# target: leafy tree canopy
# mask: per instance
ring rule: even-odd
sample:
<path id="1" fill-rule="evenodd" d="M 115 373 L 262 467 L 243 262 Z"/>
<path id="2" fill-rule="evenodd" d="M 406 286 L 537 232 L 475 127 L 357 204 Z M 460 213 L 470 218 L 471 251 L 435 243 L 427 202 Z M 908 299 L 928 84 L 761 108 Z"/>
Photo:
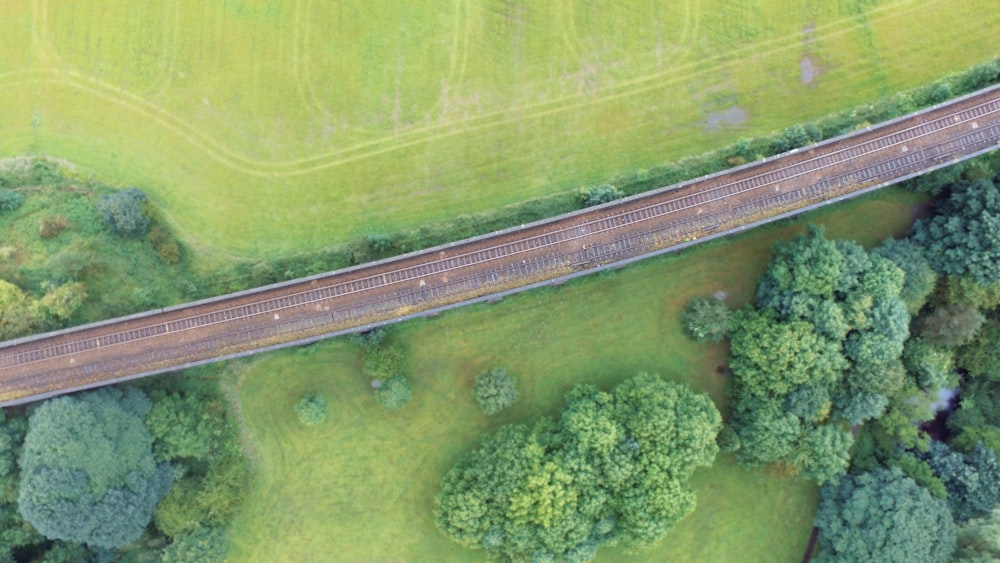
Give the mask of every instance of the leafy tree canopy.
<path id="1" fill-rule="evenodd" d="M 955 549 L 956 531 L 952 517 L 944 501 L 936 498 L 897 468 L 875 470 L 857 475 L 842 476 L 838 481 L 824 485 L 820 491 L 820 501 L 815 521 L 819 531 L 820 554 L 818 561 L 828 561 L 868 563 L 874 561 L 908 563 L 917 561 L 929 563 L 948 561 Z"/>
<path id="2" fill-rule="evenodd" d="M 123 545 L 138 538 L 152 517 L 156 505 L 170 487 L 174 471 L 167 465 L 156 466 L 151 447 L 152 439 L 143 422 L 151 403 L 141 391 L 130 389 L 124 392 L 108 388 L 98 391 L 52 399 L 39 406 L 31 416 L 19 462 L 21 470 L 18 505 L 22 516 L 48 538 L 83 542 L 94 546 L 111 548 Z"/>
<path id="3" fill-rule="evenodd" d="M 873 249 L 871 253 L 888 259 L 905 273 L 905 277 L 900 297 L 904 302 L 910 315 L 916 315 L 926 302 L 928 297 L 934 289 L 937 281 L 937 274 L 931 266 L 921 247 L 906 239 L 899 240 L 889 237 L 880 246 Z"/>
<path id="4" fill-rule="evenodd" d="M 966 305 L 957 304 L 938 307 L 920 319 L 920 336 L 924 339 L 939 345 L 952 347 L 966 344 L 973 339 L 985 320 L 985 316 L 977 309 Z"/>
<path id="5" fill-rule="evenodd" d="M 544 418 L 530 428 L 523 426 L 503 426 L 447 473 L 437 499 L 436 524 L 446 536 L 470 548 L 487 550 L 491 557 L 501 560 L 590 560 L 599 547 L 620 542 L 634 549 L 654 545 L 675 522 L 694 510 L 695 498 L 686 481 L 695 468 L 710 465 L 718 451 L 715 440 L 722 421 L 710 398 L 677 384 L 667 382 L 654 375 L 641 374 L 618 385 L 608 394 L 588 385 L 577 386 L 568 394 L 566 405 L 557 419 Z"/>
<path id="6" fill-rule="evenodd" d="M 909 237 L 914 243 L 923 247 L 932 266 L 941 274 L 968 276 L 983 284 L 1000 282 L 1000 191 L 994 181 L 982 180 L 955 183 L 949 196 L 938 204 L 934 217 L 916 222 Z"/>
<path id="7" fill-rule="evenodd" d="M 1000 467 L 994 454 L 980 443 L 966 454 L 950 450 L 944 443 L 932 441 L 929 451 L 925 456 L 930 467 L 946 487 L 948 504 L 956 521 L 963 522 L 972 518 L 985 516 L 1000 503 Z"/>

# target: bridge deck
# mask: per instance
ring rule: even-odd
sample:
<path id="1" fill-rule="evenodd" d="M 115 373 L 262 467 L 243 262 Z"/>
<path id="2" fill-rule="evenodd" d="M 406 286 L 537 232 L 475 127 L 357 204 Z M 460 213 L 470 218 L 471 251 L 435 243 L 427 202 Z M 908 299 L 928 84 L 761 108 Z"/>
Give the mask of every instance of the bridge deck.
<path id="1" fill-rule="evenodd" d="M 995 148 L 1000 140 L 1000 87 L 994 87 L 881 125 L 729 171 L 540 222 L 367 265 L 176 307 L 0 344 L 0 405 L 16 404 L 76 390 L 312 340 L 529 287 L 676 248 L 869 190 Z"/>

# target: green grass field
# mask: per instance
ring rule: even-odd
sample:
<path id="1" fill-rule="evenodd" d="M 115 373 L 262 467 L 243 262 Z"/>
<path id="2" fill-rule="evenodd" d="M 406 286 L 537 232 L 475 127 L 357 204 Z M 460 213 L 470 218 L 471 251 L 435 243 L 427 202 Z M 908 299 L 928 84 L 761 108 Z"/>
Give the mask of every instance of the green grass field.
<path id="1" fill-rule="evenodd" d="M 0 156 L 42 152 L 66 158 L 110 181 L 146 188 L 183 239 L 200 254 L 267 256 L 319 248 L 361 233 L 394 231 L 568 189 L 718 147 L 736 139 L 778 129 L 923 83 L 998 55 L 993 33 L 1000 25 L 1000 12 L 991 0 L 843 0 L 835 2 L 758 0 L 532 2 L 391 0 L 333 2 L 234 0 L 226 2 L 110 0 L 101 3 L 6 0 L 0 6 Z"/>
<path id="2" fill-rule="evenodd" d="M 392 337 L 409 348 L 414 398 L 400 413 L 386 413 L 376 404 L 361 368 L 360 348 L 339 339 L 307 349 L 269 354 L 252 363 L 232 366 L 258 472 L 244 509 L 232 528 L 235 561 L 474 561 L 483 555 L 457 547 L 435 531 L 432 519 L 433 500 L 444 472 L 485 433 L 506 422 L 530 422 L 557 409 L 565 392 L 577 382 L 592 382 L 606 388 L 639 371 L 653 371 L 708 392 L 725 413 L 725 377 L 716 368 L 725 363 L 726 345 L 697 345 L 680 333 L 679 312 L 691 297 L 724 290 L 732 307 L 748 301 L 773 241 L 804 230 L 805 219 L 760 228 L 735 240 L 701 246 L 684 253 L 648 260 L 611 275 L 590 276 L 556 288 L 547 288 L 400 325 Z M 631 557 L 617 551 L 601 551 L 600 561 L 798 561 L 806 544 L 815 507 L 815 487 L 803 481 L 740 468 L 725 455 L 711 468 L 698 471 L 693 480 L 698 496 L 698 509 L 671 532 L 657 551 Z M 827 225 L 828 235 L 874 244 L 891 233 L 905 233 L 919 196 L 889 188 L 865 198 L 811 214 L 809 219 Z M 521 378 L 521 401 L 490 421 L 478 411 L 470 394 L 475 373 L 499 365 Z M 323 424 L 306 428 L 298 422 L 292 406 L 307 392 L 325 393 L 331 414 Z"/>

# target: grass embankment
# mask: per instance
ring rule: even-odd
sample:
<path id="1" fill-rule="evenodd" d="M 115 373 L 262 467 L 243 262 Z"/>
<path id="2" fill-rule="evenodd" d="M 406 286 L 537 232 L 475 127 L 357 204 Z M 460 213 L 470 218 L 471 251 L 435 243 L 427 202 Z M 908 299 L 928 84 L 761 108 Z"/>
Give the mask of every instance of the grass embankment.
<path id="1" fill-rule="evenodd" d="M 375 402 L 361 367 L 361 349 L 342 340 L 265 356 L 245 370 L 239 393 L 245 419 L 256 443 L 257 477 L 244 511 L 232 528 L 234 561 L 474 561 L 483 557 L 450 543 L 433 528 L 433 499 L 443 474 L 486 433 L 507 422 L 530 422 L 557 409 L 565 392 L 576 382 L 591 382 L 606 388 L 639 371 L 653 371 L 708 392 L 725 413 L 725 376 L 716 369 L 725 363 L 726 345 L 697 345 L 681 334 L 679 312 L 692 297 L 725 290 L 729 304 L 737 307 L 751 298 L 755 280 L 764 269 L 771 242 L 802 230 L 807 219 L 827 225 L 829 236 L 850 238 L 870 246 L 888 235 L 904 233 L 920 196 L 890 188 L 867 197 L 810 214 L 806 218 L 764 227 L 729 241 L 708 244 L 680 254 L 648 260 L 616 273 L 583 278 L 560 287 L 536 290 L 493 304 L 482 304 L 398 326 L 392 337 L 409 349 L 414 400 L 398 413 L 383 412 Z M 800 558 L 810 532 L 816 489 L 807 482 L 738 467 L 729 456 L 721 456 L 715 465 L 694 475 L 699 508 L 672 531 L 657 551 L 631 557 L 617 551 L 602 551 L 600 561 L 792 561 Z M 476 372 L 501 365 L 520 378 L 521 400 L 513 407 L 488 420 L 476 407 L 470 393 Z M 330 408 L 327 421 L 309 429 L 299 424 L 292 406 L 307 392 L 325 393 Z"/>
<path id="2" fill-rule="evenodd" d="M 1000 24 L 1000 14 L 990 0 L 949 1 L 813 2 L 794 7 L 780 0 L 740 3 L 718 0 L 694 3 L 510 4 L 456 2 L 446 10 L 426 2 L 383 0 L 374 3 L 283 2 L 210 4 L 190 0 L 168 3 L 118 0 L 92 5 L 38 1 L 6 5 L 0 25 L 0 155 L 47 153 L 68 158 L 113 183 L 138 186 L 148 191 L 192 250 L 264 257 L 319 248 L 368 232 L 391 232 L 593 183 L 805 121 L 925 83 L 997 55 L 992 33 Z"/>
<path id="3" fill-rule="evenodd" d="M 0 212 L 0 280 L 8 280 L 32 296 L 40 296 L 49 288 L 81 281 L 88 297 L 65 324 L 78 324 L 97 321 L 185 301 L 191 297 L 195 286 L 188 280 L 193 278 L 171 235 L 153 219 L 149 233 L 135 238 L 116 236 L 104 226 L 95 205 L 102 195 L 113 193 L 114 189 L 93 180 L 74 177 L 73 170 L 49 161 L 15 159 L 0 162 L 0 187 L 11 189 L 24 197 L 24 203 L 14 211 Z M 162 252 L 164 245 L 170 245 L 175 253 Z"/>

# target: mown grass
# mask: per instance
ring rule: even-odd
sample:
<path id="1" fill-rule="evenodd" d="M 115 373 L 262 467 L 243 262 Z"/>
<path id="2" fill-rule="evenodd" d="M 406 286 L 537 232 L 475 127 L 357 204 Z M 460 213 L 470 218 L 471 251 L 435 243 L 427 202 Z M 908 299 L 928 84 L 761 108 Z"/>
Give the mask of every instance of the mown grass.
<path id="1" fill-rule="evenodd" d="M 4 3 L 0 28 L 0 154 L 49 153 L 72 160 L 112 182 L 147 189 L 185 241 L 202 256 L 211 251 L 261 257 L 314 249 L 370 232 L 391 232 L 593 183 L 854 106 L 917 85 L 998 55 L 992 36 L 1000 21 L 992 1 L 904 0 L 820 2 L 705 0 L 698 2 L 454 2 L 444 8 L 438 3 L 391 0 L 331 2 L 161 2 L 114 0 L 94 5 L 40 1 Z M 803 83 L 803 63 L 817 71 L 811 83 Z M 723 118 L 738 107 L 743 121 Z"/>
<path id="2" fill-rule="evenodd" d="M 725 414 L 725 345 L 697 345 L 682 335 L 678 313 L 692 297 L 724 290 L 732 307 L 750 299 L 757 276 L 763 271 L 771 242 L 802 231 L 807 220 L 825 224 L 830 237 L 852 238 L 870 246 L 888 235 L 904 233 L 920 196 L 890 188 L 868 197 L 750 232 L 733 240 L 703 245 L 681 254 L 644 261 L 612 274 L 591 276 L 554 288 L 531 291 L 493 304 L 478 305 L 398 326 L 391 338 L 408 348 L 415 397 L 400 413 L 386 413 L 377 406 L 361 367 L 361 349 L 340 339 L 305 349 L 268 354 L 246 368 L 238 366 L 243 414 L 256 446 L 257 472 L 247 503 L 231 530 L 234 561 L 481 561 L 482 554 L 461 549 L 441 536 L 433 526 L 433 500 L 443 474 L 488 431 L 508 422 L 530 422 L 557 409 L 565 392 L 577 382 L 591 382 L 606 388 L 639 371 L 652 371 L 709 393 Z M 693 479 L 699 508 L 672 531 L 657 550 L 632 557 L 618 550 L 601 551 L 600 561 L 794 561 L 800 558 L 810 532 L 816 489 L 805 481 L 737 467 L 729 456 L 721 456 L 712 468 L 698 471 Z M 479 412 L 470 394 L 476 372 L 501 365 L 520 378 L 521 399 L 514 407 L 488 419 Z M 326 394 L 330 414 L 327 422 L 307 429 L 298 422 L 292 406 L 307 392 Z"/>

